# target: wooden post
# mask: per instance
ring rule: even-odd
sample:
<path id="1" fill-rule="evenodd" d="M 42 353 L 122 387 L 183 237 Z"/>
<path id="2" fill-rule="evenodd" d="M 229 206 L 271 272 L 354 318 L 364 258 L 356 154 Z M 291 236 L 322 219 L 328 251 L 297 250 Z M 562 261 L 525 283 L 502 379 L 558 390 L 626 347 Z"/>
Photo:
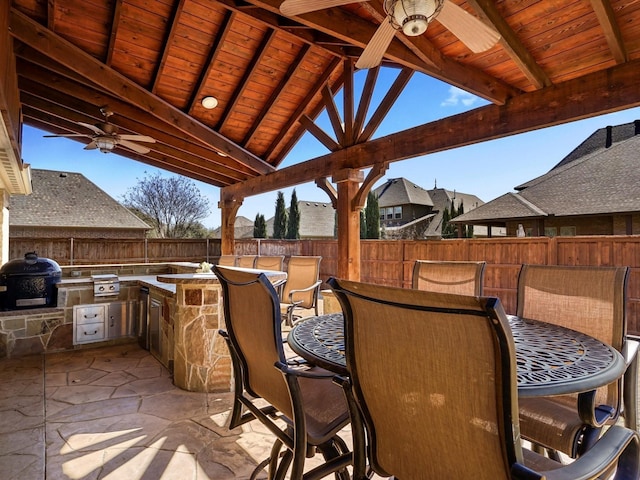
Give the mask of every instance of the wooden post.
<path id="1" fill-rule="evenodd" d="M 333 176 L 333 182 L 337 183 L 338 199 L 338 253 L 337 276 L 344 279 L 360 281 L 360 209 L 356 204 L 355 199 L 359 191 L 360 183 L 364 182 L 364 175 L 362 171 L 353 169 L 346 169 L 338 172 Z"/>
<path id="2" fill-rule="evenodd" d="M 235 255 L 235 219 L 239 208 L 242 204 L 242 199 L 228 198 L 225 199 L 221 192 L 221 199 L 218 205 L 221 210 L 221 255 Z"/>

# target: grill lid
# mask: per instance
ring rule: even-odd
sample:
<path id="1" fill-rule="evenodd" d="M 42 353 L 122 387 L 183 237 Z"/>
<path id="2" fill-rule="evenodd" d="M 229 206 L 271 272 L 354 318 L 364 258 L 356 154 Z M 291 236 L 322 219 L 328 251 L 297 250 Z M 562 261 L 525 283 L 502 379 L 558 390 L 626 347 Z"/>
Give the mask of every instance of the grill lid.
<path id="1" fill-rule="evenodd" d="M 37 252 L 27 252 L 23 259 L 14 259 L 4 264 L 0 269 L 0 276 L 3 280 L 10 276 L 29 276 L 33 275 L 42 276 L 61 276 L 61 269 L 57 262 L 48 258 L 38 257 Z"/>

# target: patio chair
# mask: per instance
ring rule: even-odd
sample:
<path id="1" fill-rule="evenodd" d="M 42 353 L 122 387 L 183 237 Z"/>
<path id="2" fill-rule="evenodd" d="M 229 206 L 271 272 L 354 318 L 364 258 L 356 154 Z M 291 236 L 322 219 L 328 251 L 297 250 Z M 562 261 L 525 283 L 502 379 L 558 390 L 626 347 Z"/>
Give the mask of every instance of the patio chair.
<path id="1" fill-rule="evenodd" d="M 266 270 L 283 271 L 284 260 L 284 256 L 257 256 L 255 264 L 255 268 L 261 270 Z"/>
<path id="2" fill-rule="evenodd" d="M 478 296 L 482 294 L 483 278 L 486 262 L 482 261 L 478 262 L 458 261 L 433 261 L 417 260 L 414 265 L 412 281 L 412 285 L 413 289 L 423 290 L 436 292 Z"/>
<path id="3" fill-rule="evenodd" d="M 517 316 L 544 321 L 580 331 L 614 347 L 625 355 L 629 366 L 623 379 L 595 391 L 574 395 L 522 399 L 520 403 L 520 423 L 522 435 L 536 444 L 551 450 L 562 452 L 572 457 L 580 456 L 597 440 L 604 425 L 615 423 L 622 411 L 623 387 L 624 383 L 624 417 L 626 426 L 637 431 L 636 416 L 637 361 L 634 353 L 625 353 L 636 343 L 626 339 L 625 295 L 629 268 L 624 267 L 522 265 L 518 281 Z"/>
<path id="4" fill-rule="evenodd" d="M 349 376 L 341 379 L 351 410 L 354 453 L 354 479 L 366 480 L 369 469 L 381 476 L 402 479 L 472 479 L 477 480 L 522 479 L 572 480 L 597 478 L 602 472 L 610 473 L 617 467 L 614 479 L 639 478 L 639 439 L 637 433 L 620 426 L 611 427 L 603 437 L 587 454 L 566 466 L 522 448 L 519 433 L 515 348 L 505 313 L 498 298 L 452 295 L 332 279 L 328 282 L 341 302 L 345 318 L 346 364 Z"/>
<path id="5" fill-rule="evenodd" d="M 292 326 L 295 319 L 294 310 L 300 308 L 309 309 L 314 308 L 316 317 L 318 314 L 318 299 L 320 287 L 322 282 L 319 278 L 321 256 L 290 256 L 287 267 L 287 279 L 283 286 L 281 298 L 281 309 L 285 309 L 284 319 L 287 325 Z"/>
<path id="6" fill-rule="evenodd" d="M 236 264 L 237 256 L 233 255 L 221 255 L 219 258 L 217 265 L 226 266 L 236 266 Z"/>
<path id="7" fill-rule="evenodd" d="M 257 257 L 256 255 L 242 255 L 237 258 L 237 266 L 243 268 L 254 268 L 255 264 L 255 261 Z"/>
<path id="8" fill-rule="evenodd" d="M 316 478 L 322 478 L 334 471 L 339 480 L 349 480 L 345 467 L 351 463 L 351 453 L 345 443 L 337 434 L 350 420 L 344 395 L 340 387 L 331 381 L 334 374 L 322 369 L 288 362 L 285 356 L 281 334 L 279 299 L 270 282 L 264 274 L 214 266 L 213 270 L 222 285 L 226 330 L 220 330 L 228 345 L 233 365 L 234 385 L 234 402 L 230 422 L 231 430 L 256 418 L 276 436 L 269 460 L 269 479 L 282 480 L 290 467 L 290 479 L 295 480 L 306 479 L 311 475 L 320 474 Z M 304 475 L 305 458 L 313 456 L 317 449 L 327 460 Z M 263 467 L 264 461 L 254 473 Z M 280 454 L 283 445 L 285 450 Z"/>

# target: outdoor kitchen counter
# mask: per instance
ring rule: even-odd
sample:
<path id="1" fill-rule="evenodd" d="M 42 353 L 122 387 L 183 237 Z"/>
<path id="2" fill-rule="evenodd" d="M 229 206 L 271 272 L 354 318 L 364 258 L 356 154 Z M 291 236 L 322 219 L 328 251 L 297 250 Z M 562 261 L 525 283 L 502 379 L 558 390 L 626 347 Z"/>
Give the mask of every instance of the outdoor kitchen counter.
<path id="1" fill-rule="evenodd" d="M 187 391 L 206 392 L 229 391 L 231 387 L 231 361 L 225 341 L 220 335 L 218 330 L 225 327 L 221 286 L 214 273 L 184 273 L 182 274 L 158 274 L 157 281 L 174 284 L 176 288 L 175 298 L 175 310 L 172 317 L 173 327 L 173 376 L 175 385 Z M 266 276 L 274 283 L 286 279 L 286 272 L 265 271 Z"/>

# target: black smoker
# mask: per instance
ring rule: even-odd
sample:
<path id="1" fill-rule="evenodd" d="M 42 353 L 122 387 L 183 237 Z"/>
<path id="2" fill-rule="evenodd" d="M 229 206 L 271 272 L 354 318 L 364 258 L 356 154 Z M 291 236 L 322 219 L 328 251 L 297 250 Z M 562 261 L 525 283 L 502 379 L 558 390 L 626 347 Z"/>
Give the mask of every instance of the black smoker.
<path id="1" fill-rule="evenodd" d="M 39 258 L 35 252 L 27 252 L 23 259 L 14 259 L 4 264 L 0 269 L 0 286 L 7 288 L 0 296 L 2 310 L 48 307 L 55 307 L 57 303 L 57 293 L 56 284 L 61 281 L 61 269 L 57 262 L 46 258 Z"/>

